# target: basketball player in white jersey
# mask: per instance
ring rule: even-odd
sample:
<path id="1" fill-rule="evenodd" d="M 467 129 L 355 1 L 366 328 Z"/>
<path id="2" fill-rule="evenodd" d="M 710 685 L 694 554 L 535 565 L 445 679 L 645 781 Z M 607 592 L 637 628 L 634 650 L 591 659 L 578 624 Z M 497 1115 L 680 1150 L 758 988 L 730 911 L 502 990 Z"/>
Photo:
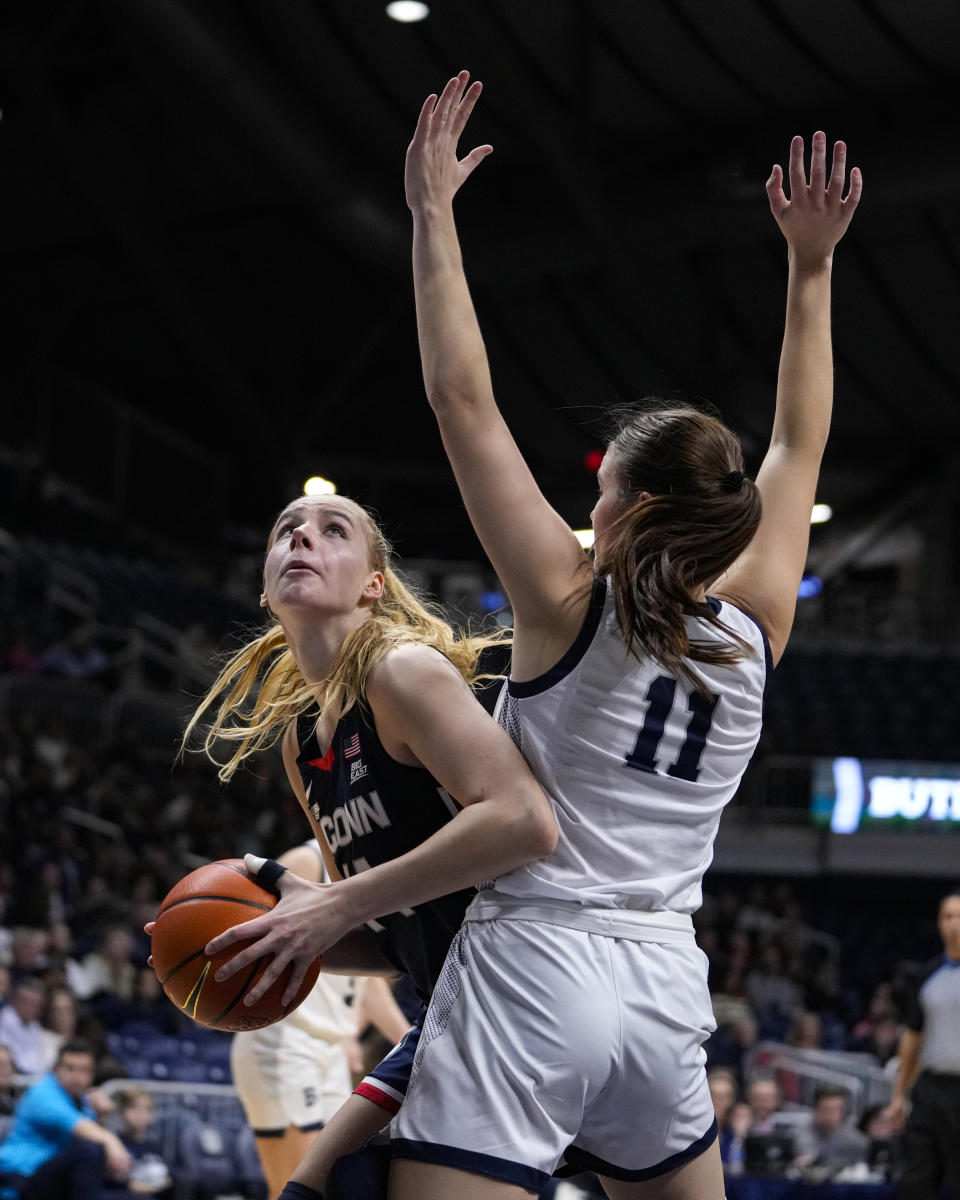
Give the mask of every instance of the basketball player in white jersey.
<path id="1" fill-rule="evenodd" d="M 392 1045 L 401 1040 L 410 1025 L 393 999 L 387 980 L 321 973 L 314 988 L 298 1008 L 283 1020 L 258 1030 L 236 1033 L 231 1044 L 231 1066 L 234 1084 L 255 1136 L 257 1149 L 272 1198 L 277 1196 L 322 1127 L 347 1100 L 353 1089 L 349 1048 L 366 1023 L 373 1023 Z M 320 847 L 314 839 L 284 853 L 277 861 L 300 877 L 316 883 L 328 881 Z"/>
<path id="2" fill-rule="evenodd" d="M 844 200 L 845 146 L 836 143 L 828 182 L 825 135 L 814 134 L 808 182 L 801 137 L 791 143 L 788 200 L 776 165 L 766 186 L 772 210 L 788 244 L 787 314 L 772 440 L 755 482 L 745 476 L 739 441 L 719 420 L 693 408 L 659 406 L 624 414 L 617 422 L 599 473 L 591 565 L 571 530 L 544 499 L 497 409 L 480 332 L 464 276 L 452 209 L 453 195 L 492 148 L 482 145 L 459 162 L 456 144 L 481 88 L 464 71 L 424 105 L 407 157 L 407 201 L 413 213 L 417 315 L 426 390 L 473 524 L 509 596 L 515 622 L 512 668 L 499 713 L 554 806 L 561 835 L 555 852 L 486 884 L 471 904 L 430 1003 L 404 1105 L 394 1121 L 390 1200 L 509 1199 L 535 1193 L 560 1161 L 595 1171 L 614 1200 L 722 1200 L 724 1185 L 702 1045 L 713 1027 L 704 956 L 695 944 L 692 925 L 722 808 L 731 799 L 759 738 L 764 680 L 786 645 L 806 555 L 811 511 L 833 403 L 829 309 L 832 256 L 861 194 L 859 170 Z"/>

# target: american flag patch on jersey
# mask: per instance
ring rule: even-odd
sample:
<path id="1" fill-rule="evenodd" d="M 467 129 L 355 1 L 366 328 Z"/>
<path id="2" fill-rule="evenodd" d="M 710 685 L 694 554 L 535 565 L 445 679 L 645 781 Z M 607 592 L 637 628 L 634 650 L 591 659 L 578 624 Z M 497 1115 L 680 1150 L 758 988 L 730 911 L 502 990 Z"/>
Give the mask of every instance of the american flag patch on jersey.
<path id="1" fill-rule="evenodd" d="M 346 758 L 353 758 L 358 756 L 361 752 L 358 733 L 354 733 L 351 738 L 344 743 L 343 752 Z"/>

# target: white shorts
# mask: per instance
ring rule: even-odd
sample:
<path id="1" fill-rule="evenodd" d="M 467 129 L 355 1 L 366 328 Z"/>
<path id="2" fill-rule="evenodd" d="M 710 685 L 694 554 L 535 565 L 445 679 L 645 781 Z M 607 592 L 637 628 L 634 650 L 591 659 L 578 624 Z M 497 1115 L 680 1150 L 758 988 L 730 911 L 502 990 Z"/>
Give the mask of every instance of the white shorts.
<path id="1" fill-rule="evenodd" d="M 231 1046 L 231 1065 L 234 1083 L 248 1120 L 257 1136 L 281 1136 L 291 1124 L 307 1131 L 321 1127 L 348 1098 L 353 1086 L 345 1049 L 341 1043 L 320 1039 L 287 1022 L 279 1022 L 256 1031 L 236 1033 Z"/>
<path id="2" fill-rule="evenodd" d="M 441 1164 L 538 1190 L 563 1158 L 569 1165 L 625 1180 L 642 1180 L 662 1174 L 701 1154 L 717 1136 L 714 1112 L 706 1080 L 703 1044 L 715 1026 L 706 981 L 706 958 L 692 939 L 667 944 L 618 938 L 534 920 L 467 921 L 453 942 L 426 1016 L 406 1100 L 391 1128 L 394 1156 Z"/>

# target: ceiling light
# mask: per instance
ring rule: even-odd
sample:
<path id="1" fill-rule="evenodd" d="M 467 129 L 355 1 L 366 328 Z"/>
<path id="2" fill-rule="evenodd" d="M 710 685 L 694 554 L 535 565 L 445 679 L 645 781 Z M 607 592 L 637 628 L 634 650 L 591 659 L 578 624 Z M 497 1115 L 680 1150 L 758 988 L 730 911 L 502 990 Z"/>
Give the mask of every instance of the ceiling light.
<path id="1" fill-rule="evenodd" d="M 830 505 L 823 503 L 818 503 L 813 506 L 811 517 L 811 524 L 819 524 L 829 521 L 833 515 L 833 511 Z"/>
<path id="2" fill-rule="evenodd" d="M 306 480 L 303 486 L 303 493 L 308 496 L 331 495 L 336 494 L 337 490 L 336 484 L 331 481 L 319 476 L 312 476 Z"/>
<path id="3" fill-rule="evenodd" d="M 419 0 L 394 0 L 385 7 L 387 15 L 398 22 L 405 23 L 417 22 L 426 18 L 429 14 L 429 9 L 427 5 Z"/>
<path id="4" fill-rule="evenodd" d="M 584 530 L 575 530 L 574 533 L 583 549 L 591 549 L 594 543 L 594 533 L 592 529 L 586 529 Z"/>

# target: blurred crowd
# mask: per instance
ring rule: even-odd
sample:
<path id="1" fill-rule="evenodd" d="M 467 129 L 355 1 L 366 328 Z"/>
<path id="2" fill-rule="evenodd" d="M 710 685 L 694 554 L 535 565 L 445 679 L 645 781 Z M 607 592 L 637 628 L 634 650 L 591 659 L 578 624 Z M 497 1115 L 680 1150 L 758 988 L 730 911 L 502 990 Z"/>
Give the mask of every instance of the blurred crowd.
<path id="1" fill-rule="evenodd" d="M 201 862 L 293 845 L 308 836 L 308 827 L 282 775 L 279 752 L 221 789 L 211 765 L 193 753 L 180 762 L 131 736 L 94 746 L 73 741 L 53 719 L 41 721 L 11 713 L 0 722 L 0 1104 L 0 1115 L 12 1111 L 12 1074 L 35 1076 L 51 1069 L 63 1044 L 81 1036 L 96 1047 L 98 1080 L 126 1074 L 125 1066 L 107 1053 L 107 1035 L 132 1024 L 175 1035 L 189 1023 L 164 996 L 146 960 L 150 949 L 142 929 L 174 882 Z M 843 1090 L 800 1096 L 782 1074 L 775 1079 L 756 1056 L 758 1044 L 771 1041 L 802 1049 L 863 1053 L 880 1069 L 896 1055 L 908 977 L 898 968 L 844 977 L 845 940 L 815 928 L 789 884 L 708 891 L 696 919 L 698 940 L 710 961 L 710 983 L 718 1029 L 706 1046 L 724 1156 L 730 1172 L 799 1170 L 818 1178 L 863 1164 L 873 1177 L 884 1177 L 897 1167 L 896 1140 L 880 1109 L 863 1113 L 856 1126 Z M 802 1115 L 785 1130 L 778 1114 Z"/>

